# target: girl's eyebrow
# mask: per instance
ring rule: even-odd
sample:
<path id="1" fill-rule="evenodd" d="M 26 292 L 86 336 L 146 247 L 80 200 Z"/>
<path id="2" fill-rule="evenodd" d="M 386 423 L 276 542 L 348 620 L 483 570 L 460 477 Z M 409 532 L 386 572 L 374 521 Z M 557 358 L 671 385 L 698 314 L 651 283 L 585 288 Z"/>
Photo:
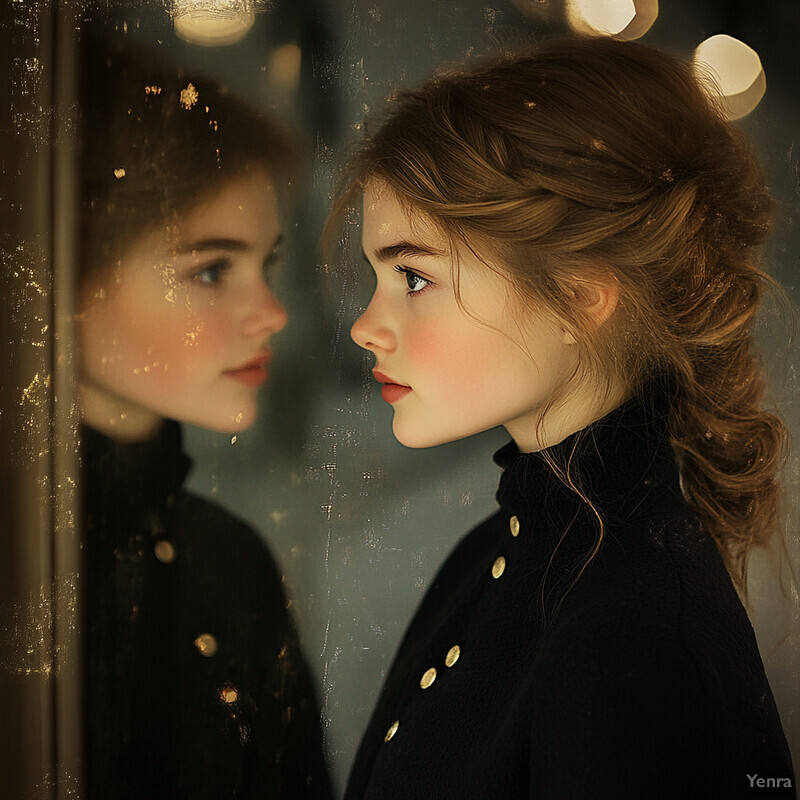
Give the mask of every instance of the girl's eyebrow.
<path id="1" fill-rule="evenodd" d="M 443 257 L 447 255 L 443 252 L 435 249 L 426 245 L 421 245 L 406 241 L 400 241 L 394 244 L 379 248 L 375 253 L 376 260 L 383 262 L 395 260 L 398 258 L 421 257 Z"/>
<path id="2" fill-rule="evenodd" d="M 179 254 L 188 254 L 195 252 L 218 250 L 233 252 L 245 252 L 252 249 L 252 244 L 246 241 L 238 239 L 221 237 L 219 238 L 213 238 L 203 239 L 181 245 L 176 252 Z M 271 252 L 283 242 L 284 238 L 283 234 L 279 234 L 270 247 Z"/>
<path id="3" fill-rule="evenodd" d="M 238 252 L 242 252 L 250 249 L 250 245 L 246 242 L 242 240 L 230 238 L 209 238 L 186 243 L 178 248 L 177 253 L 190 253 L 199 251 L 218 250 L 222 250 Z"/>

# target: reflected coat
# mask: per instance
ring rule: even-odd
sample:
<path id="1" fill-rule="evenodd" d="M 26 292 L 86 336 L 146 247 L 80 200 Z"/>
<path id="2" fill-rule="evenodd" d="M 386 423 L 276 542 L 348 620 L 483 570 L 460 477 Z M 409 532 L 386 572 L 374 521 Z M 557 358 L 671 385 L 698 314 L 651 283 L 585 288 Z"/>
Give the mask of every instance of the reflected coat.
<path id="1" fill-rule="evenodd" d="M 88 797 L 92 800 L 136 798 L 326 798 L 331 796 L 323 758 L 318 709 L 308 668 L 300 650 L 276 566 L 259 535 L 219 507 L 183 490 L 182 485 L 191 463 L 181 450 L 179 425 L 167 422 L 158 440 L 122 446 L 89 429 L 84 430 L 87 701 Z"/>

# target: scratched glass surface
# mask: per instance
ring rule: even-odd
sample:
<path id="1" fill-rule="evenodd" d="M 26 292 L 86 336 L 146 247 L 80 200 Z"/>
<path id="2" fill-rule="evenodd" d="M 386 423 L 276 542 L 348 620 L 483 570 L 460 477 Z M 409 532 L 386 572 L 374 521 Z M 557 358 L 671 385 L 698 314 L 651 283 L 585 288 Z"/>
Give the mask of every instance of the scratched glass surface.
<path id="1" fill-rule="evenodd" d="M 372 359 L 351 342 L 348 328 L 367 302 L 373 282 L 361 264 L 358 220 L 345 227 L 339 251 L 328 264 L 316 247 L 335 178 L 349 143 L 362 132 L 364 116 L 378 110 L 398 86 L 413 86 L 444 64 L 456 64 L 567 29 L 554 3 L 545 0 L 430 2 L 423 0 L 320 0 L 301 4 L 278 0 L 259 3 L 238 24 L 250 28 L 238 42 L 200 45 L 179 38 L 174 7 L 156 3 L 114 3 L 105 23 L 136 41 L 162 49 L 170 58 L 218 77 L 252 105 L 273 114 L 297 132 L 309 158 L 305 184 L 292 209 L 286 212 L 287 256 L 275 289 L 289 313 L 290 324 L 275 340 L 268 384 L 261 392 L 259 417 L 252 428 L 230 436 L 187 427 L 184 441 L 195 462 L 188 487 L 242 516 L 264 537 L 279 564 L 320 698 L 327 746 L 337 788 L 341 790 L 378 691 L 407 622 L 440 563 L 463 533 L 493 510 L 498 471 L 490 456 L 508 437 L 498 429 L 428 451 L 406 450 L 391 436 L 391 414 L 370 374 Z M 766 72 L 766 93 L 756 109 L 738 123 L 757 142 L 778 207 L 776 227 L 767 251 L 767 269 L 784 286 L 796 308 L 800 298 L 797 267 L 800 245 L 800 110 L 797 105 L 798 72 L 792 68 L 800 21 L 788 4 L 703 4 L 678 0 L 665 5 L 644 40 L 687 55 L 710 34 L 723 30 L 757 49 Z M 759 554 L 751 565 L 749 611 L 796 763 L 800 760 L 800 623 L 796 590 L 782 598 L 772 560 Z M 796 437 L 800 434 L 800 358 L 796 344 L 787 342 L 787 319 L 769 303 L 757 324 L 773 399 Z M 787 551 L 799 569 L 800 461 L 796 448 L 785 466 Z M 4 621 L 4 634 L 15 635 L 23 649 L 36 630 L 18 632 L 14 616 Z M 48 376 L 40 375 L 19 400 L 31 404 Z M 37 663 L 20 650 L 16 669 L 37 669 Z M 236 688 L 229 688 L 222 700 L 234 703 Z M 97 7 L 87 3 L 85 14 L 98 15 Z M 19 80 L 33 80 L 36 72 L 19 74 Z"/>

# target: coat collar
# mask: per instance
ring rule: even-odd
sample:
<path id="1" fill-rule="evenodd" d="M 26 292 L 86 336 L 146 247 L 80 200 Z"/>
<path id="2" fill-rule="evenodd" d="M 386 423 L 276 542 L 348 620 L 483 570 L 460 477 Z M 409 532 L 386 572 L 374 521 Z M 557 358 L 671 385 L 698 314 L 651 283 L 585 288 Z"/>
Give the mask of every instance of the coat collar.
<path id="1" fill-rule="evenodd" d="M 521 453 L 513 441 L 495 453 L 495 462 L 504 469 L 496 497 L 502 508 L 514 515 L 538 516 L 545 510 L 550 519 L 562 523 L 567 522 L 578 510 L 589 508 L 588 499 L 604 520 L 620 522 L 632 516 L 654 491 L 662 490 L 666 484 L 679 494 L 678 470 L 669 439 L 669 422 L 670 403 L 667 394 L 651 387 L 627 401 L 609 414 L 559 443 L 540 452 Z M 568 486 L 569 482 L 580 489 L 585 499 Z M 563 472 L 566 481 L 558 475 L 554 465 Z"/>
<path id="2" fill-rule="evenodd" d="M 180 425 L 172 420 L 163 424 L 158 436 L 148 441 L 131 443 L 118 443 L 86 425 L 81 430 L 86 505 L 89 512 L 112 511 L 115 517 L 122 518 L 128 513 L 136 517 L 144 511 L 160 513 L 166 509 L 172 497 L 179 491 L 191 467 L 191 460 L 183 453 Z"/>

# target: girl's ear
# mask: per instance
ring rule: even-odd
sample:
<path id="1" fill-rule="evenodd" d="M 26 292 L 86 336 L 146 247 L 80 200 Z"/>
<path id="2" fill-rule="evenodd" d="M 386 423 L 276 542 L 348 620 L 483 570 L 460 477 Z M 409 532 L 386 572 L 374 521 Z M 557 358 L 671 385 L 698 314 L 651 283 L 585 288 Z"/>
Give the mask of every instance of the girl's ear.
<path id="1" fill-rule="evenodd" d="M 572 287 L 572 294 L 575 304 L 579 307 L 590 331 L 596 331 L 610 319 L 616 309 L 619 299 L 619 286 L 617 280 L 609 273 L 604 281 L 598 281 L 574 280 Z M 567 329 L 563 329 L 565 344 L 575 344 L 575 335 Z"/>

